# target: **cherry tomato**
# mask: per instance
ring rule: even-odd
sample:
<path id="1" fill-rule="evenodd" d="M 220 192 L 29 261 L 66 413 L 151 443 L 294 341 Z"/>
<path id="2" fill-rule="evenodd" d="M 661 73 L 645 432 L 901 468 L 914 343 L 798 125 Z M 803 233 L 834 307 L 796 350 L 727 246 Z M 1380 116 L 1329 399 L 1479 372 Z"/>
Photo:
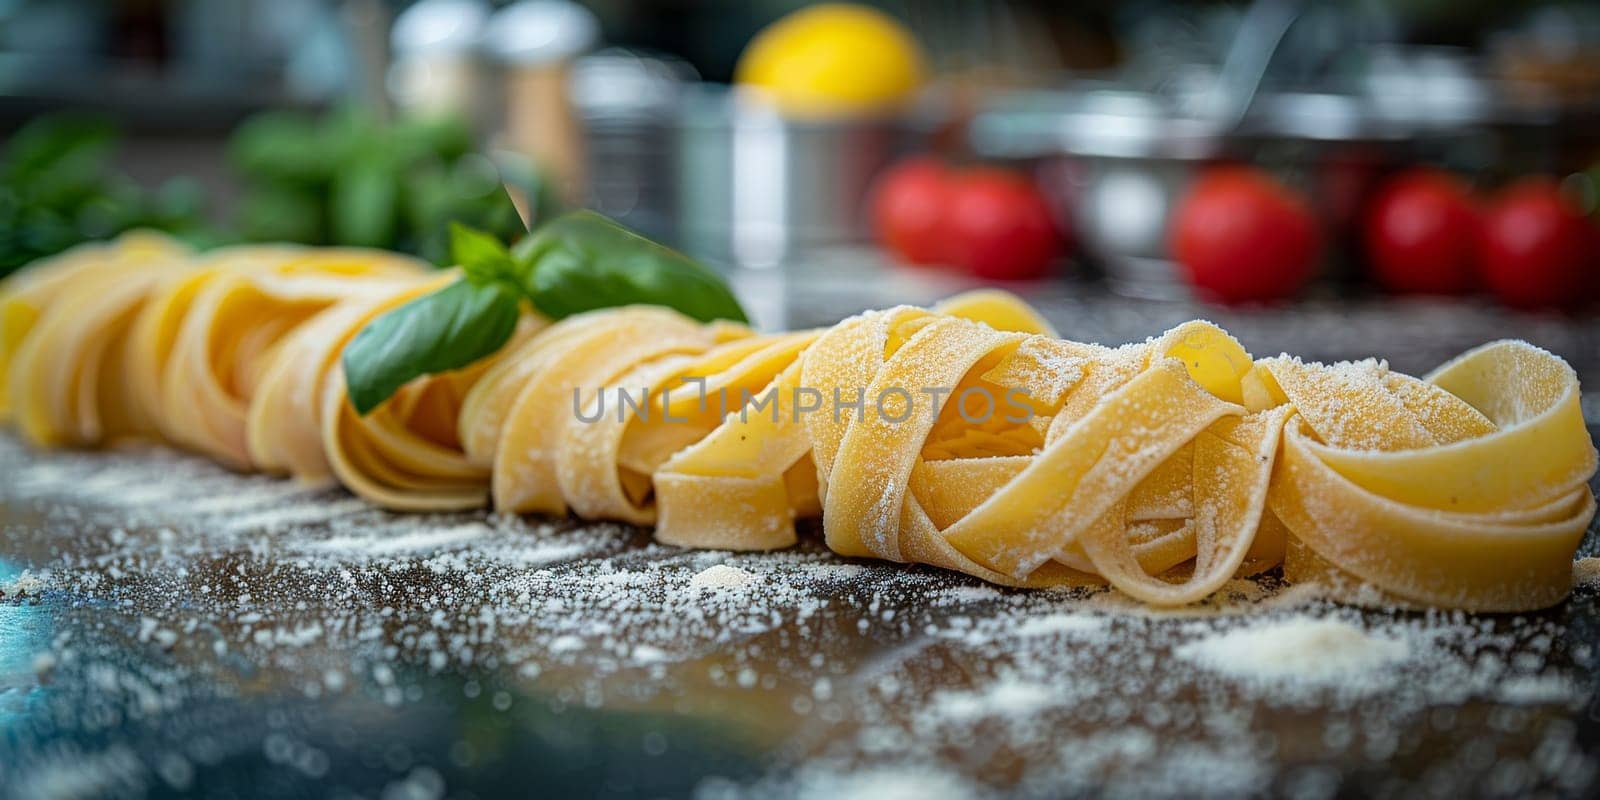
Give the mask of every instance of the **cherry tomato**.
<path id="1" fill-rule="evenodd" d="M 991 169 L 980 169 L 957 175 L 951 184 L 945 210 L 943 240 L 947 258 L 979 278 L 995 280 L 1021 280 L 1038 278 L 1047 274 L 1052 263 L 1062 253 L 1064 241 L 1054 222 L 1048 203 L 1030 181 L 1015 174 Z"/>
<path id="2" fill-rule="evenodd" d="M 903 260 L 915 264 L 933 264 L 943 261 L 941 241 L 943 218 L 950 180 L 949 172 L 939 163 L 931 158 L 913 158 L 893 166 L 878 179 L 871 196 L 871 211 L 877 239 Z"/>
<path id="3" fill-rule="evenodd" d="M 1484 283 L 1502 303 L 1517 308 L 1576 308 L 1592 300 L 1600 283 L 1600 270 L 1595 247 L 1600 240 L 1592 224 L 1562 193 L 1554 182 L 1536 179 L 1512 186 L 1500 195 L 1486 213 L 1480 258 Z"/>
<path id="4" fill-rule="evenodd" d="M 1309 280 L 1320 249 L 1321 233 L 1308 204 L 1297 194 L 1253 167 L 1217 167 L 1201 175 L 1177 207 L 1170 230 L 1170 248 L 1188 280 L 1202 295 L 1228 304 L 1276 300 L 1291 296 Z"/>
<path id="5" fill-rule="evenodd" d="M 1449 174 L 1429 169 L 1416 169 L 1400 175 L 1385 186 L 1375 200 L 1366 219 L 1365 240 L 1368 263 L 1374 279 L 1387 290 L 1400 293 L 1455 294 L 1471 291 L 1476 282 L 1477 240 L 1481 222 L 1467 185 Z"/>

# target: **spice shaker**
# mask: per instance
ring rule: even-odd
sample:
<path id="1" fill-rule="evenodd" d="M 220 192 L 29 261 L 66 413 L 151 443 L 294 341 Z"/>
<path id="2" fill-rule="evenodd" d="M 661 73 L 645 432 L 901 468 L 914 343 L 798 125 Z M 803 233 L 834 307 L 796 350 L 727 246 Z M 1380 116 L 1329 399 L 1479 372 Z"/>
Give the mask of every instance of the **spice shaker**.
<path id="1" fill-rule="evenodd" d="M 478 42 L 492 10 L 486 0 L 421 0 L 397 16 L 390 37 L 393 60 L 387 75 L 387 87 L 398 111 L 408 116 L 456 116 L 476 123 L 482 120 L 482 72 L 478 57 Z"/>
<path id="2" fill-rule="evenodd" d="M 521 0 L 493 14 L 485 32 L 483 46 L 502 64 L 505 102 L 501 144 L 532 159 L 540 167 L 552 175 L 563 199 L 571 202 L 583 198 L 583 133 L 568 90 L 574 58 L 592 47 L 599 38 L 599 22 L 589 10 L 566 0 Z"/>

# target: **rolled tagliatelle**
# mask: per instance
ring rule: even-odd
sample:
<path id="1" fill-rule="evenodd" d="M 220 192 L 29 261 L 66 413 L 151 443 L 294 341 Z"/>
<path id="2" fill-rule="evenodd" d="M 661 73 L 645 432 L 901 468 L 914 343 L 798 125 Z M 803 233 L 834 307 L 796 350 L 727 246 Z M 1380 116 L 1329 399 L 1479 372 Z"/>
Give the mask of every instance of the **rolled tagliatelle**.
<path id="1" fill-rule="evenodd" d="M 121 369 L 130 357 L 129 333 L 134 319 L 156 288 L 189 268 L 190 250 L 162 235 L 137 232 L 107 244 L 84 244 L 16 274 L 0 285 L 0 420 L 10 419 L 26 439 L 40 446 L 93 444 L 122 436 L 152 432 L 152 422 L 143 414 Z"/>
<path id="2" fill-rule="evenodd" d="M 411 259 L 381 251 L 332 249 L 302 250 L 243 248 L 229 251 L 161 289 L 137 324 L 140 363 L 131 365 L 139 375 L 154 376 L 152 415 L 165 437 L 240 470 L 254 467 L 247 440 L 247 416 L 258 387 L 292 331 L 342 301 L 385 292 L 423 279 L 427 267 Z"/>
<path id="3" fill-rule="evenodd" d="M 1596 452 L 1584 434 L 1576 376 L 1565 362 L 1524 342 L 1497 342 L 1469 351 L 1422 380 L 1395 374 L 1372 362 L 1324 367 L 1280 359 L 1263 360 L 1258 367 L 1259 402 L 1288 404 L 1299 412 L 1284 435 L 1283 462 L 1271 488 L 1271 507 L 1295 534 L 1286 572 L 1292 577 L 1351 587 L 1369 585 L 1406 604 L 1507 612 L 1552 605 L 1569 591 L 1571 557 L 1596 509 L 1587 484 L 1596 467 Z"/>
<path id="4" fill-rule="evenodd" d="M 971 292 L 934 307 L 873 310 L 821 330 L 761 335 L 733 322 L 702 323 L 662 306 L 620 306 L 549 320 L 527 307 L 508 343 L 467 367 L 413 380 L 364 416 L 351 405 L 341 358 L 346 343 L 376 317 L 456 279 L 396 256 L 371 252 L 247 246 L 195 257 L 168 241 L 136 235 L 36 264 L 2 285 L 0 359 L 7 371 L 0 410 L 37 446 L 91 445 L 124 435 L 153 435 L 231 465 L 338 483 L 380 506 L 400 510 L 492 508 L 653 525 L 662 543 L 753 551 L 794 545 L 797 519 L 820 516 L 825 543 L 839 554 L 933 565 L 1008 586 L 1106 584 L 1153 605 L 1201 601 L 1229 579 L 1282 565 L 1289 580 L 1315 580 L 1346 600 L 1503 612 L 1557 604 L 1570 591 L 1571 559 L 1596 506 L 1587 486 L 1597 459 L 1581 415 L 1576 374 L 1558 357 L 1520 341 L 1486 344 L 1419 380 L 1374 361 L 1321 365 L 1280 357 L 1256 360 L 1216 325 L 1191 321 L 1146 342 L 1113 348 L 1061 340 L 1027 304 L 1004 292 Z"/>

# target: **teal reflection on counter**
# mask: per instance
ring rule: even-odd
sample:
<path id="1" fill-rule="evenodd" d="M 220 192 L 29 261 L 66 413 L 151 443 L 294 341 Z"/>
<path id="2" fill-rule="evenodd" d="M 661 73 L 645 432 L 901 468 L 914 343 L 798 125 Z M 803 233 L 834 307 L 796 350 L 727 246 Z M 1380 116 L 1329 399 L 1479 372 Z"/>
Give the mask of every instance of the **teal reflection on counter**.
<path id="1" fill-rule="evenodd" d="M 0 731 L 8 731 L 27 717 L 30 709 L 48 700 L 49 687 L 41 682 L 37 667 L 38 659 L 49 651 L 54 632 L 53 620 L 48 606 L 34 598 L 0 598 Z M 12 562 L 0 559 L 0 585 L 8 585 L 20 577 L 24 570 Z"/>

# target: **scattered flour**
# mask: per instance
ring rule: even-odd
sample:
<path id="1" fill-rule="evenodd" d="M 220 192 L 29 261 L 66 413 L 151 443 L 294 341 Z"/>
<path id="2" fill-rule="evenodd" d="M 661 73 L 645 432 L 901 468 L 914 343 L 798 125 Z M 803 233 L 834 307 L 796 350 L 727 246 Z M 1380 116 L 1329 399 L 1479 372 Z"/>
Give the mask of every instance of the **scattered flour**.
<path id="1" fill-rule="evenodd" d="M 737 567 L 721 564 L 716 564 L 701 571 L 693 576 L 690 581 L 690 586 L 697 589 L 733 589 L 743 587 L 751 583 L 756 579 L 753 574 Z"/>
<path id="2" fill-rule="evenodd" d="M 31 769 L 18 774 L 8 789 L 16 791 L 16 797 L 38 798 L 42 800 L 78 800 L 114 796 L 143 796 L 148 788 L 146 770 L 138 755 L 128 746 L 116 745 L 102 752 L 81 752 L 74 750 L 61 753 Z"/>
<path id="3" fill-rule="evenodd" d="M 818 773 L 802 777 L 795 793 L 797 800 L 953 800 L 978 796 L 973 786 L 957 776 L 930 765 L 918 768 L 896 767 L 883 767 L 841 774 L 833 773 Z"/>
<path id="4" fill-rule="evenodd" d="M 1536 675 L 1534 676 L 1513 676 L 1501 682 L 1494 696 L 1498 701 L 1514 704 L 1527 704 L 1564 703 L 1582 695 L 1582 687 L 1575 685 L 1573 681 L 1561 675 Z"/>
<path id="5" fill-rule="evenodd" d="M 419 530 L 399 535 L 375 536 L 340 536 L 316 542 L 309 549 L 331 553 L 356 554 L 375 556 L 457 549 L 464 547 L 494 532 L 491 528 L 481 523 L 469 523 L 433 530 Z"/>
<path id="6" fill-rule="evenodd" d="M 557 637 L 549 643 L 548 648 L 549 652 L 554 653 L 566 653 L 579 651 L 585 648 L 584 640 L 578 636 L 569 634 Z"/>
<path id="7" fill-rule="evenodd" d="M 1573 586 L 1589 588 L 1600 587 L 1600 558 L 1594 557 L 1587 557 L 1575 561 L 1573 565 Z"/>
<path id="8" fill-rule="evenodd" d="M 39 596 L 47 588 L 48 582 L 45 576 L 36 575 L 25 569 L 19 576 L 8 582 L 0 582 L 0 598 L 13 599 L 25 599 Z"/>
<path id="9" fill-rule="evenodd" d="M 1010 629 L 1011 635 L 1018 637 L 1050 636 L 1069 635 L 1097 631 L 1106 627 L 1108 620 L 1104 617 L 1072 612 L 1062 612 L 1042 616 L 1025 618 Z"/>
<path id="10" fill-rule="evenodd" d="M 1027 720 L 1042 708 L 1052 704 L 1059 695 L 1052 687 L 1027 680 L 1015 679 L 1003 679 L 976 691 L 947 691 L 936 693 L 929 703 L 929 711 L 943 722 L 968 718 L 987 716 Z"/>
<path id="11" fill-rule="evenodd" d="M 1410 658 L 1412 647 L 1404 640 L 1369 632 L 1350 622 L 1298 614 L 1287 619 L 1221 632 L 1180 646 L 1175 653 L 1181 658 L 1246 682 L 1299 684 L 1309 686 L 1336 684 L 1344 688 L 1360 688 L 1366 679 Z"/>
<path id="12" fill-rule="evenodd" d="M 237 531 L 272 530 L 287 526 L 326 523 L 343 516 L 371 511 L 373 506 L 360 498 L 329 499 L 315 498 L 308 501 L 278 505 L 272 507 L 239 514 L 229 514 L 221 524 L 228 530 Z"/>

